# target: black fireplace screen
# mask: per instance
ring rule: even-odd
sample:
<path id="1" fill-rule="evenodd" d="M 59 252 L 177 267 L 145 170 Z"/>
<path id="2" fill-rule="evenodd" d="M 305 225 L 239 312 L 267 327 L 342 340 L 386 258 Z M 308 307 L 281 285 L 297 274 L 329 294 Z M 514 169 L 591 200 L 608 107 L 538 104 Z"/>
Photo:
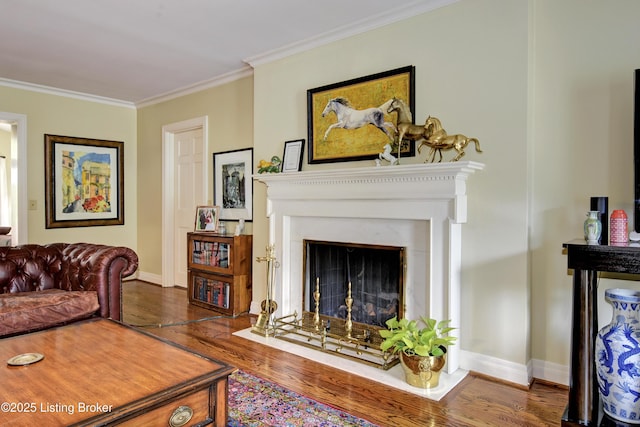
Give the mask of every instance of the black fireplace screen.
<path id="1" fill-rule="evenodd" d="M 344 319 L 347 318 L 348 307 L 345 301 L 350 283 L 353 302 L 351 309 L 351 321 L 360 323 L 384 327 L 387 319 L 395 316 L 402 317 L 403 299 L 402 293 L 404 285 L 403 271 L 405 248 L 399 247 L 304 240 L 305 279 L 304 302 L 304 310 L 315 314 L 316 302 L 313 295 L 317 285 L 320 294 L 318 310 L 320 315 Z"/>

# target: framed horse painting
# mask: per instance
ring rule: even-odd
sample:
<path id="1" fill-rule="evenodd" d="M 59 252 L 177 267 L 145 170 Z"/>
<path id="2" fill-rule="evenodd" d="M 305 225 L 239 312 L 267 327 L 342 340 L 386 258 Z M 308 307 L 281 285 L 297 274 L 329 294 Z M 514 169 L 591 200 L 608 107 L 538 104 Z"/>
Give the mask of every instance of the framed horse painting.
<path id="1" fill-rule="evenodd" d="M 308 130 L 308 163 L 321 163 L 377 159 L 388 143 L 397 150 L 396 113 L 388 108 L 395 97 L 409 105 L 412 113 L 415 107 L 414 91 L 415 73 L 414 65 L 400 68 L 307 90 Z M 400 145 L 400 156 L 415 156 L 415 144 L 411 141 L 403 141 Z"/>

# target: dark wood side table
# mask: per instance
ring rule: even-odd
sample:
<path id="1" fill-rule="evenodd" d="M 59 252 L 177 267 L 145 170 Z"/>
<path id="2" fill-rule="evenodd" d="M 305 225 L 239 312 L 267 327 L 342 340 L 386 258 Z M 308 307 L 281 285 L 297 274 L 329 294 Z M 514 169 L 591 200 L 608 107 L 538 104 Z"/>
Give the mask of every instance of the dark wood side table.
<path id="1" fill-rule="evenodd" d="M 640 246 L 589 245 L 583 240 L 575 240 L 563 244 L 568 256 L 568 268 L 574 270 L 573 279 L 573 299 L 571 351 L 570 382 L 568 405 L 562 418 L 562 426 L 589 426 L 608 425 L 607 418 L 603 420 L 601 414 L 594 358 L 595 339 L 598 331 L 597 292 L 598 272 L 607 272 L 640 274 Z"/>

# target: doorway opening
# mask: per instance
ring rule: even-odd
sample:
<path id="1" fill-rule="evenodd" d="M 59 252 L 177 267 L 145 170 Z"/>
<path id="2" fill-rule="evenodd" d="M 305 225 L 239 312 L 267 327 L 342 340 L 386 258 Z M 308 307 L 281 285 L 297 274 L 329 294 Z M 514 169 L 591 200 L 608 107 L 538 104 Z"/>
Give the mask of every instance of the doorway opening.
<path id="1" fill-rule="evenodd" d="M 26 115 L 4 112 L 0 112 L 0 123 L 5 130 L 9 135 L 8 153 L 4 153 L 7 166 L 9 170 L 8 181 L 9 202 L 11 206 L 10 210 L 11 244 L 14 245 L 28 243 L 27 200 L 27 120 Z"/>
<path id="2" fill-rule="evenodd" d="M 162 277 L 160 281 L 162 286 L 170 286 L 179 285 L 182 267 L 186 276 L 186 231 L 193 231 L 193 216 L 189 219 L 188 215 L 194 215 L 196 206 L 206 204 L 209 186 L 208 151 L 208 120 L 207 116 L 192 119 L 168 125 L 162 127 L 163 143 L 163 171 L 162 184 L 163 192 L 162 213 L 163 219 L 162 242 Z M 195 140 L 191 160 L 184 161 L 181 150 L 182 138 L 187 132 L 199 135 Z M 191 179 L 199 179 L 201 186 L 198 190 L 181 191 L 190 185 L 184 181 L 185 176 L 181 175 L 181 171 L 190 171 Z M 189 224 L 180 219 L 187 217 Z M 203 157 L 198 160 L 197 152 Z M 186 286 L 186 278 L 183 285 Z"/>

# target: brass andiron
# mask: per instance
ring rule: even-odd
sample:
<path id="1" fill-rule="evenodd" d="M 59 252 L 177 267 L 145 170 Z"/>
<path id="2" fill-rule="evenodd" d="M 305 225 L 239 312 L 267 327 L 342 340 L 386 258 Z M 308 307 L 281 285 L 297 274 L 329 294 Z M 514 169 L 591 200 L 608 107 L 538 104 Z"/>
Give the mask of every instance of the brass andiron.
<path id="1" fill-rule="evenodd" d="M 304 311 L 301 319 L 296 311 L 292 314 L 271 320 L 271 315 L 275 309 L 270 312 L 266 312 L 267 303 L 263 300 L 262 311 L 252 331 L 265 336 L 270 336 L 293 343 L 320 350 L 371 365 L 385 370 L 390 368 L 399 362 L 399 358 L 395 355 L 379 350 L 382 339 L 377 333 L 378 327 L 371 325 L 357 324 L 355 330 L 352 318 L 352 313 L 354 300 L 352 296 L 352 283 L 348 281 L 348 290 L 345 302 L 347 312 L 345 320 L 320 314 L 320 301 L 321 297 L 319 281 L 317 277 L 313 297 L 315 308 L 314 312 Z M 268 262 L 268 256 L 257 260 Z M 266 298 L 270 299 L 269 291 Z"/>
<path id="2" fill-rule="evenodd" d="M 314 328 L 317 333 L 320 329 L 320 324 L 319 303 L 320 299 L 319 282 L 319 278 L 317 278 L 316 281 L 316 285 L 315 290 L 313 294 L 313 296 L 315 304 L 315 310 L 313 319 L 314 327 Z"/>
<path id="3" fill-rule="evenodd" d="M 277 309 L 277 304 L 275 300 L 273 300 L 272 291 L 275 278 L 275 269 L 279 267 L 279 263 L 274 255 L 275 249 L 273 245 L 266 246 L 266 256 L 256 258 L 257 262 L 267 262 L 267 280 L 266 299 L 261 302 L 261 311 L 255 324 L 250 331 L 265 336 L 273 336 L 275 333 L 275 327 L 272 319 L 272 315 Z"/>
<path id="4" fill-rule="evenodd" d="M 352 332 L 353 326 L 352 317 L 351 312 L 352 314 L 352 309 L 353 301 L 351 289 L 351 283 L 349 280 L 348 287 L 348 291 L 347 296 L 345 299 L 345 303 L 347 307 L 347 318 L 345 324 L 345 330 L 348 339 L 352 339 Z"/>

